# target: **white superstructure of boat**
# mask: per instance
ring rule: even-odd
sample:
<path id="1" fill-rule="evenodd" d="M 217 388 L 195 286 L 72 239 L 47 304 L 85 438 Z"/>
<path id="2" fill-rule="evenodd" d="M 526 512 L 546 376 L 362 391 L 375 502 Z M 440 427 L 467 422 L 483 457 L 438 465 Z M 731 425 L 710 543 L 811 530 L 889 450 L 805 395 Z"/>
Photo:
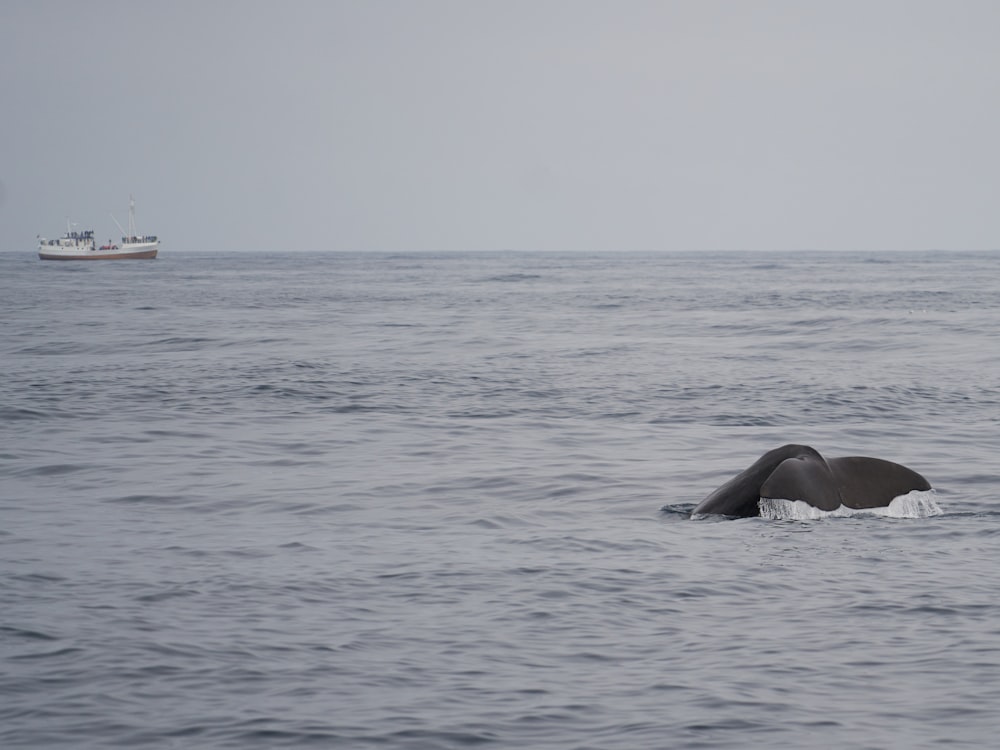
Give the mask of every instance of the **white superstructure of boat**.
<path id="1" fill-rule="evenodd" d="M 158 237 L 150 235 L 138 235 L 135 230 L 134 201 L 130 195 L 128 231 L 118 225 L 123 234 L 120 245 L 109 240 L 107 244 L 97 247 L 93 230 L 73 231 L 70 226 L 63 237 L 53 240 L 39 238 L 39 258 L 43 260 L 97 260 L 128 259 L 151 259 L 156 258 L 159 246 Z"/>

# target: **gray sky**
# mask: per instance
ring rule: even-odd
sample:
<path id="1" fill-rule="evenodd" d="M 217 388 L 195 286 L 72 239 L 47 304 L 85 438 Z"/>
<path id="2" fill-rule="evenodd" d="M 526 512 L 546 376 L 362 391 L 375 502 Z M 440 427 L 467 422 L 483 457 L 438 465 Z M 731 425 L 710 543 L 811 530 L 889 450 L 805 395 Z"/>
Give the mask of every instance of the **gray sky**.
<path id="1" fill-rule="evenodd" d="M 138 231 L 159 234 L 167 250 L 400 250 L 1000 249 L 1000 3 L 995 0 L 393 0 L 86 0 L 2 0 L 0 15 L 0 250 L 33 250 L 37 234 L 57 236 L 70 218 L 104 238 L 117 234 L 110 212 L 124 224 L 129 193 L 136 195 Z"/>

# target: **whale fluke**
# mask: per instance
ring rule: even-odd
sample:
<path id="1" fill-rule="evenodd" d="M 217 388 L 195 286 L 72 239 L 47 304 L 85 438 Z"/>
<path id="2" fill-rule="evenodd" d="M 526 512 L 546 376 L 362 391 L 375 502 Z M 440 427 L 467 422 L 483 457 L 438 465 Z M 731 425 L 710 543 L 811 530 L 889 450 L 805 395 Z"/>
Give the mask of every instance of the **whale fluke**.
<path id="1" fill-rule="evenodd" d="M 790 444 L 767 452 L 753 464 L 706 497 L 693 511 L 692 516 L 713 514 L 744 517 L 760 516 L 760 499 L 801 501 L 822 511 L 834 511 L 842 506 L 853 509 L 866 509 L 886 507 L 896 498 L 912 492 L 929 490 L 932 486 L 923 476 L 905 466 L 881 459 L 856 456 L 826 459 L 816 450 L 808 446 Z"/>

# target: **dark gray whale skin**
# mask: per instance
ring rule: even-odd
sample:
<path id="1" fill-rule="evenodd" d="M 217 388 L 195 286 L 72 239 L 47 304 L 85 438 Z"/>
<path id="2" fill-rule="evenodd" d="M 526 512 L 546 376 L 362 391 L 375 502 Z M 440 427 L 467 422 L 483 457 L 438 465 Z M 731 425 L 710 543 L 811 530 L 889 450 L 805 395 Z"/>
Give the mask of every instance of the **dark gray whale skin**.
<path id="1" fill-rule="evenodd" d="M 859 457 L 825 458 L 809 446 L 789 444 L 767 452 L 753 464 L 710 494 L 692 512 L 692 516 L 713 514 L 742 517 L 760 516 L 759 498 L 799 500 L 824 511 L 833 511 L 843 505 L 849 508 L 862 509 L 888 506 L 894 498 L 916 490 L 928 490 L 932 487 L 923 476 L 904 466 L 877 458 Z"/>

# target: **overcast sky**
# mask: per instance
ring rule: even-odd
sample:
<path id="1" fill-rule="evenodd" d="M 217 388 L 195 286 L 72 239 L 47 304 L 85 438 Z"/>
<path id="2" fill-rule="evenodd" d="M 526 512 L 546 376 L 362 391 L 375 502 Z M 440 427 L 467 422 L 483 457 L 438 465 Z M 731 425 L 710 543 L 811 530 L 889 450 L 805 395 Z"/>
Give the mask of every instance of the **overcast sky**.
<path id="1" fill-rule="evenodd" d="M 36 235 L 57 236 L 69 219 L 105 238 L 118 234 L 109 214 L 125 223 L 130 192 L 136 196 L 138 231 L 160 235 L 163 250 L 413 250 L 1000 249 L 1000 4 L 997 0 L 270 0 L 64 0 L 0 1 L 0 250 L 34 250 Z"/>

